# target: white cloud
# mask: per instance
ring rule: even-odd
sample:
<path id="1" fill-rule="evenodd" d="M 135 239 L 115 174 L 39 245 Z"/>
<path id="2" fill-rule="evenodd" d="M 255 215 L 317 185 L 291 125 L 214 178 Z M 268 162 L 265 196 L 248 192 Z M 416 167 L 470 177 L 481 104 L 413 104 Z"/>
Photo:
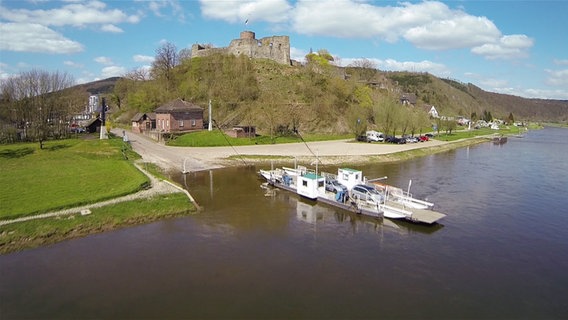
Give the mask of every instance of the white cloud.
<path id="1" fill-rule="evenodd" d="M 108 57 L 100 56 L 101 57 L 97 57 L 93 60 L 96 62 L 105 65 L 109 65 L 113 64 L 112 59 Z"/>
<path id="2" fill-rule="evenodd" d="M 124 75 L 127 71 L 126 68 L 118 66 L 110 66 L 102 69 L 101 74 L 101 75 L 103 79 L 112 77 L 116 77 Z"/>
<path id="3" fill-rule="evenodd" d="M 75 68 L 83 68 L 84 66 L 83 64 L 77 63 L 76 62 L 67 60 L 62 63 L 66 66 L 67 66 Z"/>
<path id="4" fill-rule="evenodd" d="M 446 77 L 450 75 L 450 71 L 445 65 L 426 60 L 416 62 L 414 61 L 399 61 L 392 59 L 381 60 L 377 59 L 368 59 L 376 63 L 378 69 L 388 71 L 403 71 L 422 72 L 426 72 L 442 77 Z"/>
<path id="5" fill-rule="evenodd" d="M 377 69 L 384 71 L 401 71 L 422 72 L 426 72 L 441 77 L 448 77 L 451 73 L 447 66 L 441 64 L 426 60 L 420 61 L 398 61 L 394 59 L 387 59 L 383 60 L 370 58 L 371 59 L 367 59 L 375 65 Z M 341 66 L 346 66 L 350 65 L 356 61 L 362 60 L 360 58 L 341 58 Z"/>
<path id="6" fill-rule="evenodd" d="M 151 63 L 153 62 L 155 58 L 151 56 L 141 55 L 134 55 L 133 58 L 134 61 L 137 62 Z"/>
<path id="7" fill-rule="evenodd" d="M 106 9 L 106 3 L 99 1 L 89 1 L 87 2 L 72 2 L 59 8 L 44 10 L 10 9 L 4 7 L 0 7 L 0 18 L 8 21 L 25 23 L 38 22 L 46 26 L 62 26 L 66 25 L 79 26 L 84 26 L 92 24 L 106 24 L 127 22 L 128 23 L 139 23 L 140 17 L 136 15 L 128 15 L 117 9 Z"/>
<path id="8" fill-rule="evenodd" d="M 504 36 L 493 43 L 487 43 L 471 49 L 472 53 L 484 56 L 488 59 L 500 59 L 523 58 L 528 56 L 527 50 L 533 46 L 534 40 L 524 35 L 510 35 L 508 36 Z"/>
<path id="9" fill-rule="evenodd" d="M 525 35 L 503 35 L 493 22 L 486 17 L 470 15 L 462 10 L 451 8 L 439 1 L 424 1 L 419 3 L 401 2 L 393 6 L 389 5 L 379 6 L 363 0 L 299 0 L 292 6 L 285 0 L 258 0 L 236 1 L 200 0 L 203 16 L 235 23 L 243 21 L 250 17 L 258 20 L 279 23 L 290 21 L 289 29 L 304 35 L 349 38 L 374 38 L 390 42 L 394 42 L 403 39 L 419 48 L 431 50 L 441 50 L 469 48 L 476 54 L 485 56 L 490 59 L 527 57 L 527 49 L 533 46 L 533 41 Z"/>
<path id="10" fill-rule="evenodd" d="M 213 0 L 200 0 L 201 10 L 204 17 L 208 18 L 224 20 L 233 23 L 244 23 L 248 19 L 249 24 L 258 21 L 263 21 L 277 23 L 286 21 L 292 7 L 286 0 L 227 0 L 223 1 Z"/>
<path id="11" fill-rule="evenodd" d="M 106 24 L 101 26 L 101 31 L 113 33 L 120 33 L 124 32 L 122 29 L 112 24 Z"/>
<path id="12" fill-rule="evenodd" d="M 404 33 L 404 38 L 418 47 L 431 50 L 440 50 L 460 48 L 466 48 L 484 44 L 492 41 L 500 36 L 500 32 L 493 23 L 484 17 L 476 17 L 465 15 L 459 15 L 447 20 L 437 20 L 427 24 L 411 28 Z"/>
<path id="13" fill-rule="evenodd" d="M 175 16 L 181 21 L 185 20 L 184 12 L 182 7 L 177 0 L 165 0 L 160 1 L 148 1 L 148 7 L 152 13 L 158 17 L 162 18 L 166 18 L 170 16 Z M 162 10 L 169 9 L 167 8 L 171 8 L 171 12 L 163 13 Z"/>
<path id="14" fill-rule="evenodd" d="M 35 52 L 59 54 L 64 54 L 75 53 L 83 51 L 83 46 L 79 43 L 68 39 L 56 32 L 42 25 L 33 23 L 0 23 L 0 34 L 3 34 L 0 38 L 0 50 L 23 52 Z"/>
<path id="15" fill-rule="evenodd" d="M 546 81 L 547 84 L 553 86 L 561 86 L 565 87 L 565 88 L 568 93 L 568 69 L 563 69 L 565 70 L 546 70 L 544 71 L 548 74 L 548 78 Z"/>
<path id="16" fill-rule="evenodd" d="M 304 50 L 293 47 L 291 47 L 290 50 L 290 57 L 293 61 L 294 60 L 301 62 L 305 62 L 305 56 L 309 53 Z"/>
<path id="17" fill-rule="evenodd" d="M 568 65 L 568 59 L 554 59 L 554 64 L 559 65 Z"/>

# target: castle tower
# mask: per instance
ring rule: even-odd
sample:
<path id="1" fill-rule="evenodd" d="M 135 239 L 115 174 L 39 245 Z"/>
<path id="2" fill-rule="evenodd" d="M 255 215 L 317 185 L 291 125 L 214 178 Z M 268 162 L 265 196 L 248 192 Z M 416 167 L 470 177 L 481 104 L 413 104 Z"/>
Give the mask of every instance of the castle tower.
<path id="1" fill-rule="evenodd" d="M 251 31 L 242 31 L 240 34 L 240 39 L 250 39 L 254 40 L 255 38 L 255 33 Z"/>

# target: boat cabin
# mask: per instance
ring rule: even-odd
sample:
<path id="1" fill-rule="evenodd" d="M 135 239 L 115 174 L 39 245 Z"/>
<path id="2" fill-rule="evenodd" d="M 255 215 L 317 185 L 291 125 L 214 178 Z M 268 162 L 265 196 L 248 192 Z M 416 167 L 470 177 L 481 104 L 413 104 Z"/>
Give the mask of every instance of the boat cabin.
<path id="1" fill-rule="evenodd" d="M 306 173 L 298 177 L 297 186 L 297 193 L 301 195 L 310 199 L 317 199 L 319 194 L 323 194 L 325 191 L 325 178 L 314 173 Z"/>
<path id="2" fill-rule="evenodd" d="M 359 184 L 363 184 L 365 180 L 363 176 L 362 171 L 348 168 L 339 168 L 338 170 L 337 181 L 347 187 L 348 190 L 351 190 L 355 185 Z"/>

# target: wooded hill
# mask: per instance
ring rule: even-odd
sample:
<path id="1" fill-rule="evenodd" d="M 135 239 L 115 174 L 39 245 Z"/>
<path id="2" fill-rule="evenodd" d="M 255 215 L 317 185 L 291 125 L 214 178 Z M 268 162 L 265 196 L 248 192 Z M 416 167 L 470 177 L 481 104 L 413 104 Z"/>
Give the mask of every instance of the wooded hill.
<path id="1" fill-rule="evenodd" d="M 94 83 L 82 85 L 83 90 L 107 96 L 107 102 L 113 110 L 113 120 L 127 125 L 136 112 L 151 112 L 162 104 L 176 98 L 182 98 L 206 108 L 210 99 L 213 107 L 213 118 L 219 126 L 246 125 L 256 126 L 258 132 L 284 134 L 295 131 L 315 133 L 344 133 L 361 131 L 367 128 L 375 128 L 385 132 L 412 132 L 430 127 L 432 121 L 426 115 L 426 106 L 434 105 L 441 116 L 452 117 L 462 116 L 468 118 L 490 113 L 494 118 L 507 119 L 512 115 L 515 121 L 541 121 L 566 123 L 568 119 L 568 101 L 554 100 L 530 99 L 509 95 L 487 92 L 472 84 L 467 84 L 448 79 L 441 79 L 426 73 L 396 72 L 386 72 L 364 67 L 337 67 L 330 64 L 313 61 L 301 66 L 287 66 L 268 60 L 252 60 L 246 57 L 216 55 L 207 57 L 188 58 L 175 65 L 159 68 L 155 65 L 150 75 L 135 73 Z M 416 98 L 414 104 L 404 105 L 399 101 L 402 94 L 410 94 Z"/>

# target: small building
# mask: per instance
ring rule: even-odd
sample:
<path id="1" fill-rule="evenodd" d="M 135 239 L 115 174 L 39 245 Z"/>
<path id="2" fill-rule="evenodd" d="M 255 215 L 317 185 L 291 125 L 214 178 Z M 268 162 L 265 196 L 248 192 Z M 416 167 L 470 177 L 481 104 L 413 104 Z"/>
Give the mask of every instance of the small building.
<path id="1" fill-rule="evenodd" d="M 203 130 L 203 115 L 204 109 L 190 102 L 188 102 L 178 98 L 162 105 L 155 110 L 156 118 L 156 129 L 161 132 L 167 133 L 180 132 L 186 132 L 198 130 Z"/>
<path id="2" fill-rule="evenodd" d="M 424 111 L 426 111 L 430 117 L 434 118 L 438 118 L 440 117 L 438 112 L 434 105 L 426 105 L 422 108 L 424 108 Z"/>
<path id="3" fill-rule="evenodd" d="M 256 128 L 253 126 L 235 126 L 230 130 L 226 130 L 225 133 L 229 136 L 235 138 L 252 138 L 256 137 Z"/>
<path id="4" fill-rule="evenodd" d="M 400 100 L 401 104 L 406 105 L 416 105 L 417 99 L 416 95 L 412 93 L 403 93 L 400 98 Z"/>
<path id="5" fill-rule="evenodd" d="M 147 131 L 155 130 L 156 128 L 156 114 L 154 113 L 138 113 L 131 119 L 132 123 L 132 131 L 136 133 L 141 133 Z"/>
<path id="6" fill-rule="evenodd" d="M 100 128 L 102 124 L 102 120 L 99 118 L 95 118 L 93 119 L 92 119 L 86 123 L 85 128 L 86 132 L 91 133 L 100 132 Z"/>

